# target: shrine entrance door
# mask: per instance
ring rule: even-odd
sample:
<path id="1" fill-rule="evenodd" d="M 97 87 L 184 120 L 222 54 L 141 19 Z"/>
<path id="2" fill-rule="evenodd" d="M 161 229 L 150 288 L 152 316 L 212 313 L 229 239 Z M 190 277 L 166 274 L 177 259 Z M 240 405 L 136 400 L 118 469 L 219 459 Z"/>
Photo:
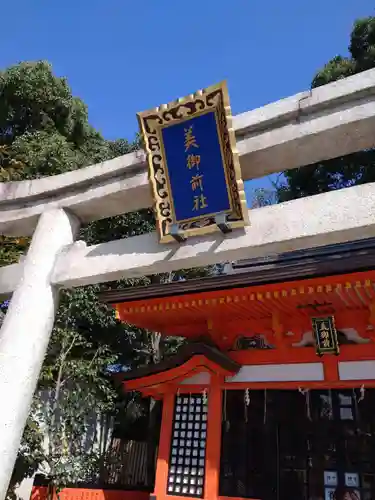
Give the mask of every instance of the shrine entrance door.
<path id="1" fill-rule="evenodd" d="M 304 392 L 297 390 L 250 390 L 247 403 L 243 390 L 227 390 L 223 397 L 223 409 L 220 488 L 220 496 L 249 498 L 266 500 L 303 499 L 310 500 L 331 499 L 337 487 L 351 487 L 360 500 L 369 500 L 375 498 L 375 390 L 366 390 L 363 394 L 359 389 L 348 390 L 312 390 Z"/>

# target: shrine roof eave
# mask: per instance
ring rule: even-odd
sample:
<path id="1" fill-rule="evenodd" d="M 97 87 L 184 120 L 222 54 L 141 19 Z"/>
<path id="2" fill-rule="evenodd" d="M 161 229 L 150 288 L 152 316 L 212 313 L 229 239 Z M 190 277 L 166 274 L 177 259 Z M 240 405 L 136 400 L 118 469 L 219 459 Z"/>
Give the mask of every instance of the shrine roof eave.
<path id="1" fill-rule="evenodd" d="M 216 367 L 225 374 L 236 374 L 241 366 L 235 361 L 215 347 L 206 344 L 202 342 L 192 342 L 182 346 L 176 355 L 170 357 L 156 364 L 145 365 L 129 372 L 117 374 L 114 377 L 117 383 L 121 383 L 130 390 L 137 390 L 138 388 L 145 387 L 152 385 L 154 381 L 154 376 L 158 374 L 165 373 L 167 382 L 171 379 L 171 375 L 174 370 L 186 364 L 194 357 L 205 358 L 211 365 Z"/>
<path id="2" fill-rule="evenodd" d="M 99 300 L 108 304 L 116 304 L 142 300 L 186 295 L 190 293 L 216 291 L 259 285 L 274 284 L 330 276 L 375 270 L 375 237 L 370 239 L 335 245 L 331 245 L 304 251 L 291 252 L 267 258 L 250 260 L 242 264 L 243 271 L 236 273 L 169 283 L 138 287 L 131 287 L 124 289 L 108 290 L 99 294 Z"/>

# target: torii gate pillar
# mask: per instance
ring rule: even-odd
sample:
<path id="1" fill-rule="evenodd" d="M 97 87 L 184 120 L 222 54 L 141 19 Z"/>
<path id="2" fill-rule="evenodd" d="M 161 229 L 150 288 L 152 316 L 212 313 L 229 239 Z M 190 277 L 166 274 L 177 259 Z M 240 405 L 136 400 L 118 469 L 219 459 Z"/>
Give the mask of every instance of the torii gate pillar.
<path id="1" fill-rule="evenodd" d="M 13 294 L 12 300 L 0 332 L 0 400 L 2 404 L 0 415 L 0 499 L 5 498 L 29 410 L 52 330 L 59 299 L 59 290 L 50 284 L 50 276 L 58 253 L 66 246 L 73 242 L 79 227 L 78 219 L 62 209 L 53 209 L 41 215 L 24 263 L 23 278 Z"/>

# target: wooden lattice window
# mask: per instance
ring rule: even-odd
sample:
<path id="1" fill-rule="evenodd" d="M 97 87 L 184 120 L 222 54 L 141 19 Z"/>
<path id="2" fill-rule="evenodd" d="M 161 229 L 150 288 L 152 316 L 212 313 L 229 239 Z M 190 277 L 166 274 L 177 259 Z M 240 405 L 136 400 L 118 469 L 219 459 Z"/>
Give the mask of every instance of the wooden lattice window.
<path id="1" fill-rule="evenodd" d="M 175 402 L 171 442 L 170 459 L 168 473 L 167 494 L 172 495 L 202 498 L 204 493 L 205 463 L 207 428 L 207 402 L 202 394 L 193 394 L 177 396 Z"/>

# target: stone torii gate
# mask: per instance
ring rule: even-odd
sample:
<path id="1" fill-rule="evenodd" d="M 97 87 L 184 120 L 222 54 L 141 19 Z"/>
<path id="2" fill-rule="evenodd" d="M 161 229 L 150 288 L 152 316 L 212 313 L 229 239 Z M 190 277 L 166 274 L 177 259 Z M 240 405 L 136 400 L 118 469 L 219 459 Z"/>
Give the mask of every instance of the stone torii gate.
<path id="1" fill-rule="evenodd" d="M 13 296 L 0 332 L 0 490 L 0 500 L 5 497 L 20 441 L 53 325 L 61 288 L 78 286 L 217 263 L 223 261 L 249 258 L 375 236 L 375 183 L 356 187 L 250 211 L 250 225 L 226 235 L 216 233 L 208 236 L 191 238 L 181 244 L 160 244 L 154 233 L 87 247 L 84 242 L 75 240 L 80 224 L 152 206 L 152 200 L 148 183 L 145 159 L 143 153 L 132 153 L 106 162 L 57 176 L 31 181 L 0 184 L 0 233 L 12 236 L 32 236 L 32 241 L 26 257 L 18 264 L 0 268 L 0 296 Z M 375 69 L 354 76 L 233 117 L 243 181 L 313 163 L 375 146 Z"/>

